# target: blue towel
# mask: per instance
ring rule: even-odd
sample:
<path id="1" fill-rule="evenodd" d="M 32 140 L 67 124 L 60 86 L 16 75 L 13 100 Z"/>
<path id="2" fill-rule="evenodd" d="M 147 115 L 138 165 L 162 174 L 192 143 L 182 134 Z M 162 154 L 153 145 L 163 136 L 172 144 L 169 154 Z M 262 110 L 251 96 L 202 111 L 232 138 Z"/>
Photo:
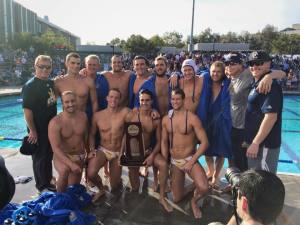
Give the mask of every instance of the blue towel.
<path id="1" fill-rule="evenodd" d="M 135 102 L 134 107 L 138 107 L 140 106 L 139 101 L 139 92 L 142 90 L 147 89 L 152 93 L 153 97 L 153 101 L 152 108 L 160 112 L 157 98 L 156 93 L 155 83 L 156 81 L 156 74 L 153 74 L 151 77 L 142 84 L 138 92 L 135 97 Z M 172 89 L 170 84 L 168 87 L 169 91 L 169 99 L 171 99 L 171 93 Z M 171 103 L 169 100 L 169 109 L 171 109 L 172 108 Z"/>
<path id="2" fill-rule="evenodd" d="M 221 90 L 218 97 L 212 103 L 212 81 L 209 73 L 204 73 L 203 87 L 200 98 L 200 102 L 197 108 L 197 113 L 206 131 L 209 141 L 210 145 L 205 154 L 209 156 L 220 156 L 228 158 L 231 158 L 232 154 L 231 149 L 231 130 L 232 124 L 230 110 L 230 97 L 229 90 L 230 80 L 226 76 L 223 80 Z"/>

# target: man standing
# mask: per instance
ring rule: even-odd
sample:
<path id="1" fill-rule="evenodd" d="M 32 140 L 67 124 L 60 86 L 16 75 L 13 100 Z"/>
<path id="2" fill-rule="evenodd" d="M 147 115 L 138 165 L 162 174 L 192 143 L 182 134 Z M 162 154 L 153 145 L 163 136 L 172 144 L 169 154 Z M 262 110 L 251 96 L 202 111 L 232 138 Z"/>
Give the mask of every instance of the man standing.
<path id="1" fill-rule="evenodd" d="M 96 80 L 99 75 L 98 73 L 100 69 L 100 58 L 96 55 L 92 54 L 85 57 L 85 67 L 84 69 L 80 71 L 80 75 L 91 78 L 94 82 L 95 85 L 97 98 L 98 104 L 99 109 L 103 109 L 103 105 L 101 101 L 101 97 L 105 95 L 106 96 L 108 91 L 108 87 L 97 85 Z M 93 112 L 93 107 L 90 96 L 89 97 L 87 103 L 86 109 L 86 113 L 90 122 L 92 118 Z"/>
<path id="2" fill-rule="evenodd" d="M 243 58 L 241 54 L 236 52 L 232 52 L 225 56 L 226 74 L 231 78 L 231 84 L 229 89 L 230 93 L 231 101 L 231 107 L 232 127 L 231 136 L 232 146 L 233 160 L 234 166 L 238 167 L 242 171 L 248 170 L 246 151 L 242 148 L 242 144 L 244 140 L 245 126 L 245 117 L 247 105 L 247 100 L 251 87 L 253 81 L 253 77 L 251 73 L 249 68 L 245 68 L 243 64 Z M 270 74 L 266 74 L 263 79 L 259 82 L 258 89 L 259 93 L 267 94 L 270 91 L 272 83 L 272 79 L 280 79 L 284 77 L 285 73 L 279 70 L 272 70 Z"/>
<path id="3" fill-rule="evenodd" d="M 262 169 L 276 174 L 281 142 L 281 130 L 283 99 L 282 89 L 275 79 L 273 81 L 270 92 L 267 95 L 258 93 L 257 87 L 266 74 L 270 73 L 271 59 L 267 53 L 263 52 L 251 52 L 248 63 L 250 67 L 250 69 L 255 81 L 252 86 L 248 99 L 248 102 L 245 121 L 246 141 L 249 145 L 246 153 L 248 160 L 248 168 Z"/>
<path id="4" fill-rule="evenodd" d="M 179 87 L 184 91 L 186 98 L 184 102 L 184 108 L 194 113 L 196 113 L 197 108 L 199 103 L 200 95 L 202 90 L 203 82 L 203 76 L 197 76 L 196 73 L 198 69 L 196 65 L 194 60 L 190 59 L 185 59 L 182 65 L 182 67 L 183 79 L 179 79 Z"/>
<path id="5" fill-rule="evenodd" d="M 108 94 L 107 99 L 108 104 L 107 108 L 98 112 L 94 114 L 92 122 L 92 126 L 90 132 L 89 140 L 90 150 L 88 157 L 89 161 L 87 174 L 89 179 L 92 183 L 98 187 L 99 191 L 94 197 L 93 200 L 94 201 L 98 200 L 104 193 L 104 188 L 100 177 L 98 174 L 99 170 L 109 161 L 109 177 L 110 181 L 111 189 L 117 188 L 121 183 L 121 176 L 122 170 L 119 164 L 119 158 L 121 150 L 124 131 L 125 118 L 129 110 L 128 108 L 120 107 L 119 103 L 121 99 L 121 92 L 117 89 L 111 89 Z M 98 129 L 99 130 L 100 138 L 100 145 L 96 150 L 95 145 L 95 135 Z"/>
<path id="6" fill-rule="evenodd" d="M 169 98 L 170 100 L 171 87 L 170 87 L 168 78 L 166 74 L 167 70 L 167 60 L 166 58 L 162 56 L 157 56 L 154 61 L 155 65 L 155 74 L 153 75 L 141 85 L 140 90 L 148 89 L 152 94 L 153 96 L 153 108 L 158 111 L 161 116 L 163 116 L 167 114 L 170 107 Z M 139 106 L 139 98 L 136 98 L 136 106 Z"/>
<path id="7" fill-rule="evenodd" d="M 191 201 L 192 210 L 195 218 L 201 218 L 201 212 L 196 202 L 202 197 L 203 197 L 208 190 L 208 184 L 204 169 L 202 167 L 197 161 L 200 156 L 204 153 L 208 146 L 208 139 L 199 119 L 196 115 L 184 108 L 184 103 L 185 95 L 182 89 L 177 89 L 172 91 L 171 102 L 173 108 L 168 115 L 163 118 L 162 125 L 162 139 L 161 150 L 164 157 L 167 161 L 169 153 L 171 154 L 172 174 L 171 190 L 172 190 L 174 203 L 180 201 L 184 196 L 184 192 L 185 172 L 191 177 L 194 182 L 196 187 L 194 193 L 194 195 Z M 201 143 L 196 151 L 195 150 L 197 140 Z"/>
<path id="8" fill-rule="evenodd" d="M 147 89 L 140 91 L 139 96 L 140 105 L 139 110 L 133 110 L 128 114 L 126 118 L 126 122 L 137 122 L 141 123 L 142 129 L 142 134 L 147 158 L 145 160 L 143 164 L 147 167 L 152 166 L 158 168 L 159 172 L 160 193 L 160 197 L 159 202 L 164 208 L 167 212 L 171 212 L 172 208 L 169 204 L 165 199 L 164 195 L 165 195 L 166 186 L 168 175 L 168 168 L 167 159 L 163 157 L 160 152 L 161 138 L 161 120 L 159 119 L 154 120 L 151 116 L 152 110 L 153 96 L 151 92 Z M 139 173 L 139 167 L 129 167 L 129 176 L 131 185 L 133 190 L 138 191 L 140 186 Z M 155 136 L 156 142 L 152 150 L 151 145 L 151 140 L 152 136 Z"/>
<path id="9" fill-rule="evenodd" d="M 88 125 L 87 115 L 84 112 L 77 110 L 77 101 L 75 93 L 71 91 L 66 91 L 62 93 L 62 99 L 63 111 L 51 120 L 49 124 L 49 138 L 54 154 L 54 164 L 55 168 L 58 173 L 57 188 L 57 192 L 65 192 L 68 186 L 81 183 L 82 170 L 86 154 L 85 147 L 87 143 Z"/>
<path id="10" fill-rule="evenodd" d="M 54 82 L 48 79 L 52 68 L 52 60 L 49 56 L 43 55 L 39 55 L 35 60 L 35 76 L 25 84 L 22 90 L 24 115 L 28 131 L 28 142 L 37 145 L 37 151 L 32 155 L 33 165 L 33 170 L 36 183 L 36 187 L 38 191 L 49 190 L 54 191 L 55 189 L 54 185 L 49 184 L 52 178 L 52 158 L 53 156 L 50 144 L 48 138 L 48 122 L 57 114 L 56 103 L 56 99 L 54 91 Z"/>
<path id="11" fill-rule="evenodd" d="M 89 77 L 79 76 L 80 64 L 80 58 L 79 54 L 75 53 L 69 53 L 66 57 L 67 75 L 55 79 L 55 87 L 56 91 L 60 96 L 62 92 L 71 90 L 76 94 L 78 109 L 79 110 L 84 112 L 86 109 L 88 98 L 90 96 L 93 112 L 96 112 L 98 109 L 97 99 L 95 85 L 93 80 Z"/>
<path id="12" fill-rule="evenodd" d="M 116 89 L 120 90 L 121 94 L 120 107 L 127 107 L 128 103 L 128 90 L 129 80 L 131 76 L 133 76 L 132 72 L 128 70 L 123 70 L 123 65 L 122 56 L 114 55 L 111 59 L 111 64 L 112 70 L 110 71 L 103 72 L 102 74 L 106 79 L 109 85 L 109 89 Z"/>
<path id="13" fill-rule="evenodd" d="M 232 125 L 230 113 L 230 97 L 228 88 L 230 84 L 230 80 L 225 75 L 225 65 L 220 61 L 215 61 L 210 68 L 210 74 L 204 74 L 203 79 L 203 85 L 198 111 L 199 117 L 202 122 L 208 137 L 210 145 L 205 153 L 205 157 L 207 164 L 207 176 L 210 181 L 211 179 L 211 187 L 218 188 L 219 176 L 224 164 L 224 158 L 231 159 L 232 153 L 230 135 Z"/>
<path id="14" fill-rule="evenodd" d="M 147 69 L 149 65 L 149 63 L 147 59 L 143 56 L 139 55 L 133 59 L 133 63 L 135 74 L 136 72 L 135 76 L 131 76 L 129 82 L 129 98 L 128 107 L 131 109 L 133 109 L 137 100 L 136 100 L 138 97 L 138 93 L 143 83 L 148 79 L 149 75 Z"/>

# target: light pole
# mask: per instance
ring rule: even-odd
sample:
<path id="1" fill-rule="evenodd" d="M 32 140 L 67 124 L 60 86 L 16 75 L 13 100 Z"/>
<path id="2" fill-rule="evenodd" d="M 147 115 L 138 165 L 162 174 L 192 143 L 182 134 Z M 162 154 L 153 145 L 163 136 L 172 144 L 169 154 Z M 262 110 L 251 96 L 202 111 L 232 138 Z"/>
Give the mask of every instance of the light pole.
<path id="1" fill-rule="evenodd" d="M 195 0 L 193 0 L 192 15 L 192 21 L 191 28 L 190 43 L 190 47 L 189 49 L 191 54 L 193 50 L 193 34 L 194 20 L 194 12 Z"/>
<path id="2" fill-rule="evenodd" d="M 109 46 L 112 48 L 112 56 L 114 56 L 115 52 L 115 46 L 113 45 Z"/>

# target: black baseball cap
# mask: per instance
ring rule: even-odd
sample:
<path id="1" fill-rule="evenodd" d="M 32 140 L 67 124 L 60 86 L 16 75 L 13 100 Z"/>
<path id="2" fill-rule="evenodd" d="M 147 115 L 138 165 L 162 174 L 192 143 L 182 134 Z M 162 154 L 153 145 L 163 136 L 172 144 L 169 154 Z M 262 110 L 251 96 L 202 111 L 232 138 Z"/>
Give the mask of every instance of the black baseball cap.
<path id="1" fill-rule="evenodd" d="M 273 59 L 264 51 L 255 51 L 253 52 L 249 55 L 247 63 L 248 62 L 259 61 L 268 62 L 266 61 L 270 61 Z"/>
<path id="2" fill-rule="evenodd" d="M 237 53 L 230 53 L 223 58 L 225 58 L 224 62 L 227 63 L 227 62 L 242 63 L 243 61 L 243 56 L 241 54 L 236 52 Z"/>
<path id="3" fill-rule="evenodd" d="M 20 152 L 24 155 L 33 155 L 35 152 L 37 148 L 37 144 L 32 144 L 28 142 L 28 136 L 25 136 L 23 139 L 22 144 L 20 148 Z"/>

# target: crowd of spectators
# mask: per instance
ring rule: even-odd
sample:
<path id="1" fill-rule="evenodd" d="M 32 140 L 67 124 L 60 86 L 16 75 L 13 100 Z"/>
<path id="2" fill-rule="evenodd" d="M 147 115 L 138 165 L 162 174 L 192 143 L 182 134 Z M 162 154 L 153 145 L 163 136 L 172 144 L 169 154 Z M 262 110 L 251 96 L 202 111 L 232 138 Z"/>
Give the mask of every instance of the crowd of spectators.
<path id="1" fill-rule="evenodd" d="M 34 64 L 34 60 L 37 54 L 32 46 L 28 51 L 24 51 L 20 49 L 15 50 L 7 48 L 3 49 L 0 49 L 0 86 L 16 86 L 24 84 L 27 80 L 33 76 L 34 69 L 32 65 Z M 64 56 L 57 55 L 53 57 L 53 66 L 52 77 L 65 73 L 64 64 Z"/>
<path id="2" fill-rule="evenodd" d="M 19 49 L 15 50 L 7 48 L 5 49 L 0 49 L 0 86 L 23 85 L 31 76 L 32 78 L 34 68 L 32 67 L 34 59 L 36 56 L 36 52 L 32 46 L 28 51 L 23 51 Z M 169 67 L 168 69 L 168 73 L 181 73 L 181 65 L 184 60 L 188 58 L 193 58 L 197 64 L 199 69 L 197 73 L 200 74 L 205 71 L 208 71 L 210 66 L 214 61 L 223 59 L 226 53 L 202 53 L 196 52 L 191 55 L 186 52 L 182 51 L 177 54 L 164 54 L 168 60 Z M 291 91 L 299 89 L 300 71 L 300 55 L 293 56 L 285 55 L 273 55 L 273 69 L 280 69 L 286 72 L 287 76 L 281 80 L 281 84 L 284 89 Z M 64 64 L 65 56 L 62 54 L 52 56 L 53 60 L 53 69 L 50 77 L 54 77 L 58 75 L 62 75 L 66 73 Z M 124 69 L 133 70 L 132 61 L 135 55 L 133 54 L 123 54 L 124 65 Z M 149 60 L 149 67 L 150 69 L 154 67 L 154 60 L 155 56 L 151 55 L 145 55 Z M 247 53 L 244 53 L 245 59 L 247 58 Z"/>

